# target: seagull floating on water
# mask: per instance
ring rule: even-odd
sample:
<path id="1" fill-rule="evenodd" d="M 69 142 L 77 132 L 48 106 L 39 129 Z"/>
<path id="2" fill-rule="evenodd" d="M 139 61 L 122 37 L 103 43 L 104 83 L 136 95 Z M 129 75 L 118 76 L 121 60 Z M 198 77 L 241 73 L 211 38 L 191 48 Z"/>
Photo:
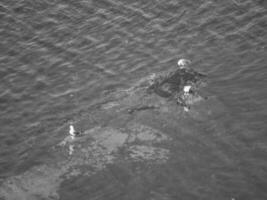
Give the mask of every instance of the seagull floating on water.
<path id="1" fill-rule="evenodd" d="M 72 139 L 73 139 L 78 136 L 81 135 L 81 132 L 79 132 L 75 130 L 73 125 L 70 125 L 69 128 L 69 133 Z"/>
<path id="2" fill-rule="evenodd" d="M 177 63 L 180 68 L 184 68 L 191 63 L 191 61 L 187 59 L 179 59 Z"/>
<path id="3" fill-rule="evenodd" d="M 188 95 L 192 86 L 188 85 L 186 86 L 184 86 L 183 91 L 184 89 L 184 94 L 187 95 Z"/>
<path id="4" fill-rule="evenodd" d="M 185 85 L 183 89 L 184 93 L 184 98 L 188 98 L 190 91 L 192 87 L 193 86 L 187 85 L 186 86 Z M 185 104 L 183 107 L 185 112 L 188 112 L 190 108 Z"/>

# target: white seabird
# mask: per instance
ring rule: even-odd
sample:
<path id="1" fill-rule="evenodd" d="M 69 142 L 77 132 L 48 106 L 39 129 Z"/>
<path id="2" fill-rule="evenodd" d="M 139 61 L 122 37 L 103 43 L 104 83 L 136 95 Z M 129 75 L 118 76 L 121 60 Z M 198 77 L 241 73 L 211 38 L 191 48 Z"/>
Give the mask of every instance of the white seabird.
<path id="1" fill-rule="evenodd" d="M 180 68 L 184 68 L 191 63 L 191 61 L 187 59 L 179 59 L 177 63 Z"/>
<path id="2" fill-rule="evenodd" d="M 183 90 L 185 95 L 188 95 L 192 86 L 188 85 L 186 86 L 184 86 Z"/>
<path id="3" fill-rule="evenodd" d="M 77 136 L 81 134 L 81 133 L 75 130 L 73 125 L 70 125 L 69 128 L 69 133 L 72 139 L 73 139 Z"/>

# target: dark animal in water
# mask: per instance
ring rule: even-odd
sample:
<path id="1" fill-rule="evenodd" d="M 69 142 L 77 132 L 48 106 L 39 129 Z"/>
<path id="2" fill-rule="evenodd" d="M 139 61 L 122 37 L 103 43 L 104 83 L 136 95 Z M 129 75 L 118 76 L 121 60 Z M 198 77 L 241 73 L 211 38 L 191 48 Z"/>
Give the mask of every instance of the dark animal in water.
<path id="1" fill-rule="evenodd" d="M 183 88 L 188 85 L 192 86 L 192 89 L 190 89 L 189 94 L 192 95 L 196 93 L 195 89 L 196 89 L 206 76 L 205 75 L 188 68 L 180 68 L 175 71 L 170 73 L 165 76 L 162 77 L 162 76 L 155 80 L 153 84 L 148 88 L 148 92 L 153 92 L 160 96 L 164 98 L 177 98 L 177 96 L 181 96 L 183 93 Z"/>

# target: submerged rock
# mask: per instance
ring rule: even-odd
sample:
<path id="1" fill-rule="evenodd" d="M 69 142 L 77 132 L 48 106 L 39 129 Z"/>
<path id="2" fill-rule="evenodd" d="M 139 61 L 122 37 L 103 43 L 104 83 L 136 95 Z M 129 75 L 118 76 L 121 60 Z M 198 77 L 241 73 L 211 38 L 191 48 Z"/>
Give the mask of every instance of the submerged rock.
<path id="1" fill-rule="evenodd" d="M 64 134 L 68 135 L 63 141 L 50 150 L 52 157 L 50 161 L 41 165 L 33 167 L 22 174 L 8 178 L 1 183 L 0 188 L 0 199 L 12 200 L 19 199 L 23 200 L 40 199 L 60 199 L 58 192 L 63 182 L 78 176 L 89 177 L 102 171 L 108 166 L 117 162 L 129 164 L 139 162 L 147 162 L 152 164 L 163 164 L 168 160 L 171 153 L 171 144 L 172 140 L 164 127 L 164 123 L 175 122 L 172 130 L 177 130 L 177 117 L 179 113 L 175 111 L 180 105 L 186 108 L 202 100 L 197 91 L 204 81 L 205 75 L 184 67 L 165 73 L 146 77 L 129 89 L 117 91 L 108 96 L 100 106 L 95 111 L 91 113 L 93 120 L 89 124 L 89 118 L 80 119 L 79 123 L 84 125 L 82 133 L 77 138 L 73 127 L 68 134 L 66 124 Z M 189 86 L 186 91 L 184 91 L 184 86 Z M 168 119 L 164 119 L 167 115 Z"/>
<path id="2" fill-rule="evenodd" d="M 167 140 L 167 136 L 152 128 L 141 125 L 135 124 L 135 128 L 132 132 L 130 126 L 127 132 L 123 132 L 117 129 L 110 127 L 96 127 L 84 132 L 84 135 L 77 140 L 71 140 L 71 142 L 66 142 L 55 148 L 52 152 L 59 157 L 54 163 L 46 164 L 34 167 L 22 174 L 17 176 L 11 177 L 5 180 L 0 187 L 0 197 L 10 200 L 15 200 L 19 199 L 24 200 L 37 199 L 37 197 L 43 199 L 59 199 L 58 191 L 62 182 L 80 175 L 89 177 L 104 169 L 109 164 L 114 163 L 117 159 L 124 160 L 127 162 L 139 161 L 160 162 L 164 162 L 168 157 L 169 150 L 167 149 L 151 146 L 151 143 L 157 143 L 163 140 Z M 74 150 L 69 156 L 67 152 L 70 145 Z M 142 142 L 143 146 L 136 146 L 136 141 Z M 66 148 L 65 152 L 61 153 L 60 149 Z M 120 148 L 123 148 L 124 154 L 120 153 Z"/>
<path id="3" fill-rule="evenodd" d="M 135 145 L 133 146 L 132 146 L 128 149 L 129 159 L 136 161 L 142 161 L 151 160 L 155 162 L 156 163 L 164 163 L 168 158 L 169 150 L 162 148 L 150 146 L 140 145 Z"/>
<path id="4" fill-rule="evenodd" d="M 171 99 L 178 100 L 178 98 L 183 97 L 184 93 L 185 93 L 184 88 L 190 86 L 190 93 L 187 95 L 190 96 L 191 101 L 189 102 L 186 98 L 182 98 L 185 105 L 186 103 L 191 104 L 193 98 L 194 100 L 195 96 L 199 101 L 199 96 L 197 93 L 197 89 L 201 86 L 203 85 L 206 76 L 202 74 L 191 69 L 185 68 L 178 68 L 173 72 L 167 73 L 169 74 L 159 76 L 154 82 L 151 86 L 148 87 L 148 92 L 153 92 L 160 96 L 161 97 Z"/>
<path id="5" fill-rule="evenodd" d="M 153 74 L 146 77 L 137 82 L 134 86 L 125 90 L 116 91 L 114 97 L 113 95 L 114 100 L 110 102 L 103 104 L 102 108 L 107 110 L 115 108 L 116 111 L 120 111 L 126 108 L 128 113 L 131 114 L 135 113 L 139 111 L 152 110 L 158 110 L 165 106 L 167 102 L 175 102 L 177 105 L 190 108 L 190 106 L 204 99 L 199 95 L 198 91 L 201 87 L 206 85 L 206 75 L 205 75 L 187 67 L 191 63 L 187 60 L 181 63 L 182 67 L 171 69 L 166 72 L 161 73 L 157 74 L 153 73 Z M 188 89 L 189 88 L 188 92 L 184 91 L 184 89 Z"/>

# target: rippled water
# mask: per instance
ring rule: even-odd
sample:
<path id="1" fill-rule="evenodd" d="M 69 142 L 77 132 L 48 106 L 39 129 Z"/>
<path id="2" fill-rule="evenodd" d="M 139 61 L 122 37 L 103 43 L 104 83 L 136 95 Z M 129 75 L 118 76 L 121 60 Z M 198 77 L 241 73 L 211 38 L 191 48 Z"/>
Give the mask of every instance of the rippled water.
<path id="1" fill-rule="evenodd" d="M 131 162 L 117 161 L 109 164 L 93 175 L 60 182 L 56 197 L 31 196 L 32 199 L 75 199 L 149 199 L 153 200 L 186 199 L 248 199 L 267 200 L 267 166 L 266 155 L 267 151 L 266 138 L 267 124 L 266 93 L 267 75 L 266 67 L 267 59 L 266 46 L 267 36 L 267 5 L 265 1 L 240 0 L 224 1 L 209 0 L 145 1 L 93 0 L 14 1 L 2 0 L 0 4 L 1 26 L 0 110 L 1 114 L 0 119 L 0 176 L 2 184 L 15 177 L 26 177 L 30 179 L 26 174 L 36 174 L 33 169 L 46 163 L 61 163 L 61 158 L 51 158 L 49 151 L 67 135 L 67 125 L 71 122 L 79 122 L 81 127 L 87 127 L 85 119 L 99 116 L 92 116 L 99 104 L 103 103 L 110 94 L 119 89 L 127 89 L 149 74 L 163 72 L 176 65 L 178 58 L 189 58 L 192 62 L 192 68 L 208 75 L 208 85 L 200 91 L 209 98 L 208 102 L 196 108 L 197 116 L 188 114 L 172 112 L 183 119 L 173 136 L 167 125 L 166 133 L 173 141 L 169 159 L 161 163 Z M 105 112 L 100 116 L 101 123 L 115 124 L 123 130 L 124 126 L 117 115 Z M 154 156 L 154 150 L 143 146 L 134 146 L 129 149 L 136 157 L 141 151 L 147 156 Z M 101 130 L 104 136 L 109 138 L 108 148 L 120 147 L 110 135 L 106 136 L 105 132 L 112 133 L 113 129 Z M 60 178 L 63 173 L 42 166 L 44 174 L 53 173 Z M 140 119 L 154 121 L 147 110 L 147 119 L 145 114 Z M 25 189 L 25 178 L 17 178 Z M 123 142 L 123 136 L 115 131 L 115 135 Z M 117 118 L 116 123 L 109 122 L 113 115 Z M 4 198 L 14 199 L 12 195 L 11 191 Z M 176 127 L 175 122 L 170 120 L 170 127 Z M 103 150 L 101 155 L 106 159 L 107 152 Z M 148 134 L 141 137 L 155 139 Z"/>

